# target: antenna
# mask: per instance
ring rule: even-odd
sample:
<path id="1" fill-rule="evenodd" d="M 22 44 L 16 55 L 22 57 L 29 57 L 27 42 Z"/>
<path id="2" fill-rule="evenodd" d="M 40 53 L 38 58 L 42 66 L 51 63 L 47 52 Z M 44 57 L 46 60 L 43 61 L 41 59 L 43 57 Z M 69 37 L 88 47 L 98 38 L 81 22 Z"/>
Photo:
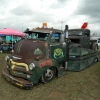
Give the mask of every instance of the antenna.
<path id="1" fill-rule="evenodd" d="M 22 23 L 22 33 L 23 31 L 23 21 Z"/>
<path id="2" fill-rule="evenodd" d="M 62 31 L 63 22 L 62 20 L 61 23 L 61 29 Z"/>

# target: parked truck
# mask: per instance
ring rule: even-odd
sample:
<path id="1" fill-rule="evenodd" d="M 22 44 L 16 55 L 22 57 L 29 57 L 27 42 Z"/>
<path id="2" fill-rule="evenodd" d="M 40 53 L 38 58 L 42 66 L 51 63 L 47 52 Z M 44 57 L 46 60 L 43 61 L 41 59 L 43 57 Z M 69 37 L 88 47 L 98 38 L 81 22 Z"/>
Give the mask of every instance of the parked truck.
<path id="1" fill-rule="evenodd" d="M 70 29 L 68 32 L 69 38 L 72 42 L 80 44 L 83 48 L 88 48 L 89 46 L 89 48 L 94 50 L 98 50 L 98 46 L 97 39 L 92 39 L 90 38 L 91 34 L 89 29 L 84 29 L 78 28 L 80 29 Z"/>
<path id="2" fill-rule="evenodd" d="M 64 32 L 60 30 L 51 28 L 38 28 L 27 32 L 30 36 L 30 38 L 26 37 L 15 44 L 14 51 L 12 55 L 9 55 L 5 57 L 6 63 L 7 61 L 7 67 L 2 70 L 2 74 L 6 80 L 13 84 L 22 88 L 29 89 L 30 89 L 41 80 L 42 82 L 46 83 L 52 81 L 55 76 L 59 77 L 64 75 L 66 74 L 68 70 L 75 71 L 80 71 L 92 65 L 98 61 L 100 61 L 100 53 L 99 51 L 90 49 L 90 44 L 87 42 L 91 40 L 90 39 L 88 36 L 83 36 L 83 30 L 78 30 L 76 33 L 78 34 L 78 37 L 76 37 L 76 40 L 71 37 L 71 30 L 68 31 L 68 25 L 66 25 L 65 30 Z M 84 35 L 89 35 L 89 30 L 87 29 L 85 33 L 87 33 Z M 68 37 L 69 35 L 69 39 Z"/>

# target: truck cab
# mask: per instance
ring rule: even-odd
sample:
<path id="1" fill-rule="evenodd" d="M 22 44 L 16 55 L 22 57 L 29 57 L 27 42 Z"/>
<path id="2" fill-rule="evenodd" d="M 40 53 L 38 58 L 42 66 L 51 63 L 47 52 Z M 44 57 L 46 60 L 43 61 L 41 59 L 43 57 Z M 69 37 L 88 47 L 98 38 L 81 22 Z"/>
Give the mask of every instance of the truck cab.
<path id="1" fill-rule="evenodd" d="M 86 38 L 83 38 L 87 36 L 85 36 L 84 35 L 82 39 L 79 38 L 80 41 L 78 42 L 76 43 L 75 39 L 70 41 L 69 39 L 72 39 L 71 37 L 68 39 L 64 36 L 64 32 L 60 30 L 51 28 L 37 28 L 39 29 L 34 29 L 30 31 L 28 31 L 26 37 L 23 38 L 15 44 L 13 54 L 11 55 L 6 56 L 5 59 L 7 63 L 7 67 L 2 70 L 2 75 L 3 73 L 4 78 L 13 84 L 22 88 L 29 89 L 31 88 L 41 80 L 42 82 L 46 83 L 51 81 L 55 76 L 59 77 L 62 76 L 67 73 L 68 70 L 76 71 L 80 71 L 90 66 L 95 63 L 95 62 L 100 61 L 100 53 L 96 51 L 89 49 L 84 45 L 83 40 L 84 42 Z M 81 30 L 81 33 L 77 37 L 79 37 L 83 35 Z M 67 29 L 66 34 L 69 33 Z M 70 37 L 71 35 L 71 34 L 69 35 Z M 89 36 L 86 37 L 89 38 Z M 87 35 L 89 34 L 88 32 Z M 85 47 L 87 48 L 82 48 Z M 76 37 L 77 40 L 78 41 L 78 40 Z"/>
<path id="2" fill-rule="evenodd" d="M 99 49 L 98 48 L 97 40 L 90 40 L 90 30 L 88 29 L 70 29 L 68 33 L 69 37 L 69 38 L 71 41 L 71 42 L 80 44 L 83 48 L 89 48 L 95 50 Z"/>

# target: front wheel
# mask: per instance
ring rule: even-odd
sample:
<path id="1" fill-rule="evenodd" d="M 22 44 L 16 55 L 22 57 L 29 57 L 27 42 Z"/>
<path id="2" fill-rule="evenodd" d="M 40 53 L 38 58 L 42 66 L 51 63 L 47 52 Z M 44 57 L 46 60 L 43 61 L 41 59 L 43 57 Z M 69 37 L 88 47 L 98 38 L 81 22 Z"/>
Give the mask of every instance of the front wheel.
<path id="1" fill-rule="evenodd" d="M 52 80 L 55 76 L 55 68 L 51 67 L 52 68 L 49 68 L 43 72 L 41 79 L 42 82 L 45 83 L 52 81 Z"/>

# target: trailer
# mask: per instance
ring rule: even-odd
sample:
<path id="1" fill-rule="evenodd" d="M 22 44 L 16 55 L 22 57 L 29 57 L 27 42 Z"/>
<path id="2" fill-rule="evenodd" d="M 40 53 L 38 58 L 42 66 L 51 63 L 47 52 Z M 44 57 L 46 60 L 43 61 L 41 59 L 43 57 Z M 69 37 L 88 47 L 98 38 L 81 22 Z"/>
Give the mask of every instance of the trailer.
<path id="1" fill-rule="evenodd" d="M 80 39 L 82 40 L 82 43 L 86 43 L 88 44 L 81 44 L 81 42 L 79 42 L 71 41 L 71 38 L 68 37 L 69 32 L 68 29 L 68 25 L 65 26 L 65 30 L 64 32 L 60 30 L 51 28 L 37 28 L 33 30 L 28 31 L 29 35 L 31 35 L 28 40 L 28 36 L 21 40 L 16 43 L 14 47 L 14 51 L 12 55 L 9 55 L 5 57 L 7 64 L 6 68 L 3 69 L 2 72 L 3 77 L 12 84 L 13 84 L 19 87 L 27 89 L 30 89 L 41 80 L 44 84 L 53 80 L 55 76 L 60 77 L 66 74 L 67 74 L 68 70 L 75 71 L 80 71 L 94 64 L 99 61 L 100 61 L 100 52 L 96 50 L 90 49 L 90 46 L 86 41 L 90 41 L 88 37 L 84 39 Z M 83 38 L 83 35 L 79 36 Z"/>

